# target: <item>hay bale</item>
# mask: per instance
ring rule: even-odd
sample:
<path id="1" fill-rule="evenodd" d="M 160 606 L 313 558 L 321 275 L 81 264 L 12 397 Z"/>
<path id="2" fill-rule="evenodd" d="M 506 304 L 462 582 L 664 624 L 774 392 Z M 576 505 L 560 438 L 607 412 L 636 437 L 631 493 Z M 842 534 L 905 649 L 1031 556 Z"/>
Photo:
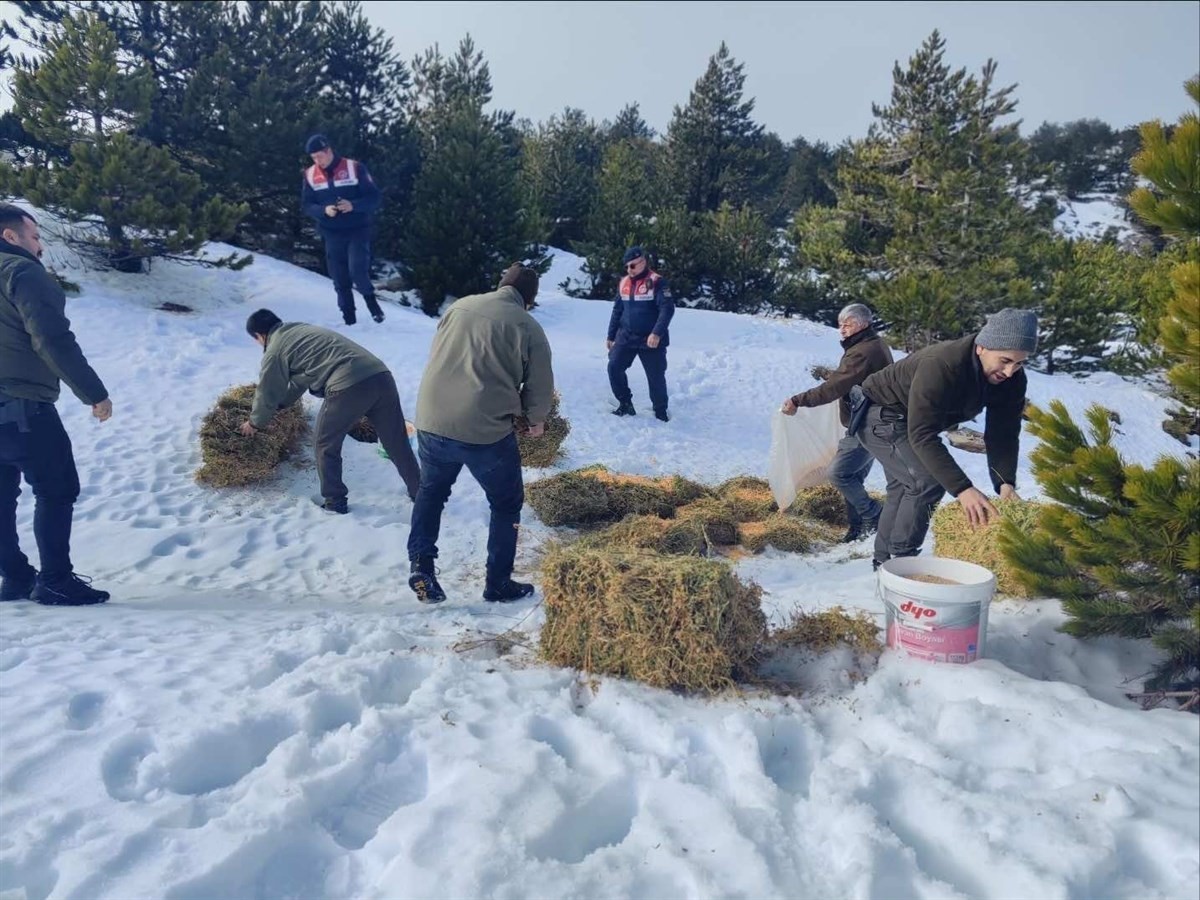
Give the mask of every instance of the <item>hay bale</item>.
<path id="1" fill-rule="evenodd" d="M 883 650 L 879 637 L 879 627 L 874 619 L 866 611 L 859 610 L 853 615 L 848 614 L 841 606 L 835 606 L 830 609 L 815 613 L 796 612 L 787 625 L 772 632 L 769 639 L 770 645 L 778 647 L 801 647 L 821 652 L 832 649 L 840 644 L 845 644 L 859 651 L 878 653 Z"/>
<path id="2" fill-rule="evenodd" d="M 585 536 L 577 542 L 579 546 L 597 549 L 618 548 L 624 550 L 645 550 L 668 555 L 707 555 L 709 543 L 706 539 L 702 523 L 695 519 L 685 520 L 665 519 L 654 516 L 629 516 L 615 524 Z"/>
<path id="3" fill-rule="evenodd" d="M 689 556 L 664 557 L 652 553 L 560 545 L 550 549 L 541 566 L 546 621 L 541 630 L 540 653 L 550 663 L 637 680 L 656 687 L 713 692 L 730 686 L 737 675 L 751 667 L 765 630 L 759 586 L 740 582 L 725 563 Z"/>
<path id="4" fill-rule="evenodd" d="M 679 522 L 693 521 L 697 522 L 709 543 L 717 545 L 733 545 L 737 543 L 737 524 L 729 509 L 723 502 L 709 496 L 678 507 L 674 519 Z"/>
<path id="5" fill-rule="evenodd" d="M 543 522 L 551 527 L 566 526 L 578 527 L 620 519 L 610 508 L 608 493 L 599 481 L 582 476 L 578 470 L 548 477 L 529 484 L 525 489 L 527 502 Z"/>
<path id="6" fill-rule="evenodd" d="M 956 502 L 946 502 L 936 510 L 931 521 L 935 555 L 974 563 L 985 567 L 996 575 L 998 592 L 1015 597 L 1028 597 L 1032 594 L 1016 577 L 1011 564 L 1004 558 L 998 543 L 998 523 L 974 529 L 970 528 L 960 505 Z M 1044 504 L 1031 501 L 1011 499 L 1002 501 L 992 500 L 1003 518 L 1013 520 L 1021 530 L 1027 532 L 1036 529 L 1040 510 Z"/>
<path id="7" fill-rule="evenodd" d="M 364 443 L 378 443 L 379 437 L 374 425 L 364 416 L 347 433 L 349 437 L 356 441 Z"/>
<path id="8" fill-rule="evenodd" d="M 724 482 L 716 488 L 716 493 L 727 506 L 735 520 L 739 522 L 759 521 L 778 511 L 769 483 L 764 479 L 751 476 L 737 476 Z"/>
<path id="9" fill-rule="evenodd" d="M 214 487 L 237 487 L 263 481 L 273 476 L 279 463 L 298 449 L 309 428 L 302 406 L 298 403 L 276 413 L 269 427 L 248 438 L 240 434 L 239 427 L 250 415 L 256 386 L 252 384 L 231 388 L 219 397 L 215 406 L 205 417 L 200 428 L 202 464 L 196 475 L 197 482 Z"/>
<path id="10" fill-rule="evenodd" d="M 673 518 L 676 507 L 711 496 L 711 492 L 701 485 L 678 476 L 649 477 L 615 473 L 598 464 L 545 478 L 526 486 L 527 501 L 547 525 L 581 527 L 608 522 L 616 522 L 630 515 L 653 515 L 662 518 Z"/>
<path id="11" fill-rule="evenodd" d="M 828 482 L 799 491 L 794 502 L 786 512 L 790 515 L 814 519 L 828 524 L 845 528 L 849 525 L 845 499 L 835 486 Z"/>
<path id="12" fill-rule="evenodd" d="M 775 515 L 766 519 L 753 522 L 743 522 L 738 525 L 738 538 L 741 545 L 751 552 L 759 553 L 769 545 L 786 552 L 808 552 L 825 537 L 814 523 L 807 523 L 801 519 L 784 515 Z"/>
<path id="13" fill-rule="evenodd" d="M 560 396 L 557 390 L 553 395 L 551 408 L 544 424 L 544 433 L 536 438 L 527 436 L 528 422 L 519 416 L 516 422 L 518 444 L 523 467 L 544 468 L 552 466 L 562 455 L 562 445 L 570 432 L 570 423 L 559 412 Z"/>

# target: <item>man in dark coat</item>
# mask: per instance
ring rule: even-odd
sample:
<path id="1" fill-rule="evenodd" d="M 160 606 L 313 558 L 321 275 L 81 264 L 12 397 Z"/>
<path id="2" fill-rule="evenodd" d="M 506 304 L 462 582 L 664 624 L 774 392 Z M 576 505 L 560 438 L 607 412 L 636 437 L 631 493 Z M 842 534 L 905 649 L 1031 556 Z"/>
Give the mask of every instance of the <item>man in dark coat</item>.
<path id="1" fill-rule="evenodd" d="M 110 419 L 113 406 L 104 385 L 88 363 L 72 332 L 65 311 L 65 295 L 59 284 L 41 265 L 42 248 L 38 226 L 33 217 L 18 207 L 0 204 L 0 577 L 0 601 L 31 599 L 45 605 L 87 605 L 105 602 L 111 596 L 74 573 L 70 555 L 70 539 L 74 505 L 81 489 L 70 440 L 55 407 L 63 380 L 101 423 Z M 35 496 L 34 532 L 40 556 L 40 572 L 34 570 L 19 545 L 15 519 L 22 475 Z"/>
<path id="2" fill-rule="evenodd" d="M 864 446 L 879 460 L 887 476 L 887 498 L 875 538 L 874 567 L 891 558 L 919 554 L 934 509 L 946 491 L 958 500 L 971 527 L 987 524 L 998 513 L 994 506 L 959 467 L 940 438 L 941 433 L 986 411 L 984 435 L 990 479 L 1001 500 L 1015 496 L 1019 439 L 1028 381 L 1022 367 L 1037 347 L 1038 321 L 1033 311 L 1006 308 L 991 316 L 979 333 L 929 346 L 868 377 L 862 384 L 860 401 L 869 403 L 858 434 Z"/>
<path id="3" fill-rule="evenodd" d="M 666 352 L 669 341 L 668 327 L 674 313 L 674 305 L 667 293 L 665 280 L 650 268 L 644 251 L 639 245 L 627 249 L 623 259 L 626 271 L 619 284 L 619 296 L 615 302 L 609 324 L 606 345 L 609 353 L 608 374 L 612 391 L 619 404 L 613 414 L 620 416 L 636 415 L 626 373 L 635 358 L 640 359 L 647 378 L 649 393 L 656 418 L 664 422 L 669 421 L 667 388 L 665 376 L 667 365 Z"/>
<path id="4" fill-rule="evenodd" d="M 356 313 L 352 286 L 359 290 L 374 321 L 382 322 L 384 317 L 370 280 L 372 215 L 381 207 L 382 195 L 363 162 L 336 155 L 325 135 L 316 134 L 308 139 L 304 150 L 314 162 L 304 173 L 301 199 L 303 211 L 313 218 L 324 241 L 328 272 L 334 283 L 338 304 L 346 324 L 356 324 Z"/>
<path id="5" fill-rule="evenodd" d="M 850 424 L 849 392 L 868 376 L 893 363 L 891 350 L 872 327 L 872 315 L 869 307 L 855 302 L 842 309 L 838 317 L 838 327 L 844 352 L 838 367 L 821 385 L 790 398 L 782 405 L 782 413 L 793 416 L 799 407 L 815 407 L 838 401 L 840 418 L 844 427 Z M 867 493 L 864 484 L 874 461 L 857 436 L 847 433 L 839 442 L 837 453 L 829 468 L 828 478 L 845 499 L 849 524 L 843 543 L 855 541 L 876 530 L 882 509 L 881 504 Z"/>

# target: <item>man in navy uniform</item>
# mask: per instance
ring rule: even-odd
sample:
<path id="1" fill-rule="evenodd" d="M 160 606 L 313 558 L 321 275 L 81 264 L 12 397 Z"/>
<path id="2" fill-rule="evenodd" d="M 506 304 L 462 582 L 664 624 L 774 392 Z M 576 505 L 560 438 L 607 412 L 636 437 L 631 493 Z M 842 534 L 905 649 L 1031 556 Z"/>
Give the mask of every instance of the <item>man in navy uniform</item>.
<path id="1" fill-rule="evenodd" d="M 630 416 L 636 414 L 626 372 L 635 358 L 639 358 L 646 375 L 651 402 L 656 418 L 668 422 L 668 396 L 665 375 L 667 365 L 666 352 L 669 341 L 668 327 L 674 313 L 674 304 L 667 294 L 665 280 L 650 268 L 643 247 L 633 246 L 625 252 L 623 259 L 626 271 L 619 284 L 619 296 L 615 302 L 609 324 L 606 345 L 609 353 L 608 372 L 611 389 L 619 404 L 613 415 Z"/>

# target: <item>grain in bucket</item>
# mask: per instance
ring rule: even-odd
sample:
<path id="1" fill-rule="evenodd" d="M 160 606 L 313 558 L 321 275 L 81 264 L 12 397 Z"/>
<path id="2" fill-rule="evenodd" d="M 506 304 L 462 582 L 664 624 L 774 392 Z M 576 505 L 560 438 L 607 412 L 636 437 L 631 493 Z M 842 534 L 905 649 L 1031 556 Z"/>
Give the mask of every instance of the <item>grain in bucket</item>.
<path id="1" fill-rule="evenodd" d="M 996 579 L 992 572 L 982 566 L 958 560 L 935 557 L 901 557 L 886 561 L 878 568 L 878 591 L 886 612 L 886 645 L 915 658 L 952 663 L 969 663 L 984 655 L 989 606 L 996 587 Z"/>

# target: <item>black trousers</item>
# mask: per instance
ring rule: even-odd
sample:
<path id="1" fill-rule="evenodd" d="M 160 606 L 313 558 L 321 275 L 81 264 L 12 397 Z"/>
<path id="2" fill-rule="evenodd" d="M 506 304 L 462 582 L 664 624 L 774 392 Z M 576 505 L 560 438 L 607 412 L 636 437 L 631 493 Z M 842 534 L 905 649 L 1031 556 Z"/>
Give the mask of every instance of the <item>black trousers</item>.
<path id="1" fill-rule="evenodd" d="M 55 581 L 71 573 L 70 541 L 74 504 L 80 492 L 80 484 L 69 437 L 53 404 L 17 400 L 0 404 L 6 409 L 0 415 L 0 490 L 0 576 L 20 578 L 32 573 L 32 568 L 19 543 L 16 524 L 16 513 L 22 475 L 35 497 L 34 534 L 38 548 L 41 574 L 47 581 Z M 23 415 L 15 416 L 13 403 L 24 405 Z"/>

